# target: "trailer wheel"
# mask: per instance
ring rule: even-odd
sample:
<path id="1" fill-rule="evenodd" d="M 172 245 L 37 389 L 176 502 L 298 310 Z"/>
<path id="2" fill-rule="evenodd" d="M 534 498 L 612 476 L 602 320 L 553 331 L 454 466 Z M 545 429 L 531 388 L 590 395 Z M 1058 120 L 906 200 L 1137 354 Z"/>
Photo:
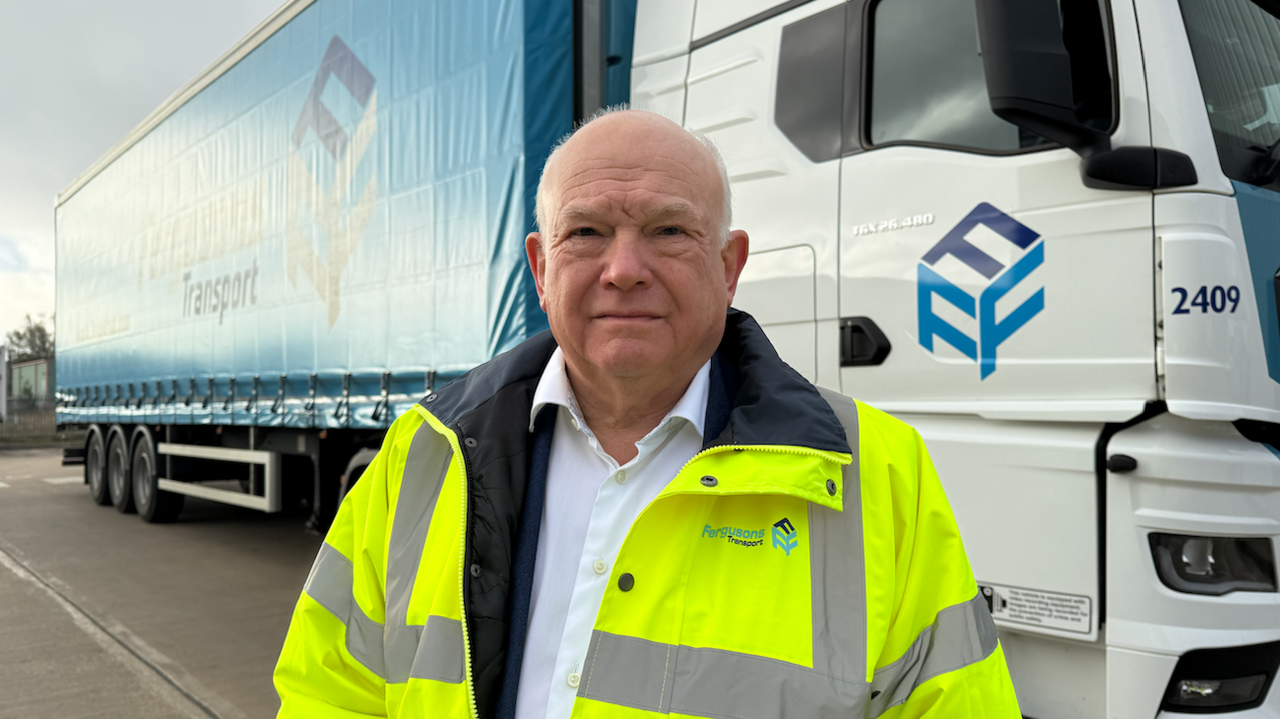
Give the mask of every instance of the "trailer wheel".
<path id="1" fill-rule="evenodd" d="M 85 467 L 86 481 L 89 487 L 91 497 L 96 504 L 104 507 L 112 503 L 106 478 L 106 452 L 101 431 L 94 427 L 90 432 L 85 458 Z"/>
<path id="2" fill-rule="evenodd" d="M 106 470 L 106 477 L 112 503 L 120 513 L 134 513 L 135 508 L 130 478 L 130 465 L 127 446 L 127 441 L 123 433 L 113 431 L 108 444 Z"/>
<path id="3" fill-rule="evenodd" d="M 148 523 L 167 523 L 176 520 L 180 514 L 184 503 L 184 495 L 159 490 L 158 484 L 158 462 L 153 442 L 149 432 L 142 430 L 138 434 L 131 465 L 132 492 L 137 511 L 141 518 Z"/>
<path id="4" fill-rule="evenodd" d="M 377 450 L 369 449 L 363 449 L 356 453 L 349 462 L 346 469 L 340 479 L 339 496 L 339 506 L 377 455 Z"/>

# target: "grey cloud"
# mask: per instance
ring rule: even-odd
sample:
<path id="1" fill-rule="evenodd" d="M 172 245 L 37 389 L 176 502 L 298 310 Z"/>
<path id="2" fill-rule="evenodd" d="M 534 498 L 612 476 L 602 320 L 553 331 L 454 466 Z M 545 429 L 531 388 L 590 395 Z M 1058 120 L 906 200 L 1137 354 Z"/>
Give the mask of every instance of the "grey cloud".
<path id="1" fill-rule="evenodd" d="M 52 271 L 55 196 L 167 98 L 274 11 L 283 0 L 143 0 L 40 2 L 0 0 L 0 272 L 35 274 Z M 0 287 L 0 304 L 6 307 L 35 301 L 13 295 L 13 280 Z M 54 307 L 23 305 L 33 313 L 52 311 Z"/>

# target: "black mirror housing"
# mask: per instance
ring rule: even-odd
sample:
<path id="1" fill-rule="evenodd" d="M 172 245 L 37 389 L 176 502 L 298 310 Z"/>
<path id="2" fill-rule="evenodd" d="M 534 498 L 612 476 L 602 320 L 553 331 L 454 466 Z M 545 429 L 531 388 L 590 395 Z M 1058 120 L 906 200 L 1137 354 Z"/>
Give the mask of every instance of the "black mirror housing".
<path id="1" fill-rule="evenodd" d="M 1136 189 L 1164 189 L 1194 185 L 1198 182 L 1198 176 L 1191 158 L 1183 153 L 1163 148 L 1149 147 L 1121 147 L 1109 151 L 1097 152 L 1084 158 L 1081 169 L 1084 185 L 1097 189 L 1131 190 Z"/>
<path id="2" fill-rule="evenodd" d="M 1058 0 L 976 0 L 979 39 L 991 108 L 995 114 L 1010 123 L 1075 151 L 1082 158 L 1081 171 L 1083 183 L 1090 188 L 1122 190 L 1175 188 L 1195 185 L 1198 180 L 1193 161 L 1184 153 L 1157 147 L 1124 147 L 1112 149 L 1110 135 L 1087 125 L 1077 113 L 1078 101 L 1088 98 L 1076 98 L 1071 55 L 1064 41 L 1064 21 Z M 1254 0 L 1279 4 L 1280 0 Z M 1096 0 L 1073 0 L 1077 2 L 1092 2 Z"/>
<path id="3" fill-rule="evenodd" d="M 1057 0 L 976 0 L 979 39 L 991 108 L 996 115 L 1009 122 L 1087 156 L 1110 148 L 1109 136 L 1082 123 L 1077 115 L 1072 80 L 1071 58 L 1063 41 L 1063 27 Z"/>

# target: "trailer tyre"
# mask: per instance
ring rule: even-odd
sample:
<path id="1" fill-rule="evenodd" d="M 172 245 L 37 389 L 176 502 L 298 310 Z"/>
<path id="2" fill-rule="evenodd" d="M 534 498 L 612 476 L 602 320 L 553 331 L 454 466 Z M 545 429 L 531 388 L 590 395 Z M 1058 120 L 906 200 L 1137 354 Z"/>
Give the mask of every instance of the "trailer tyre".
<path id="1" fill-rule="evenodd" d="M 339 506 L 377 455 L 377 450 L 371 449 L 362 449 L 351 458 L 340 480 Z"/>
<path id="2" fill-rule="evenodd" d="M 128 444 L 122 432 L 112 432 L 108 443 L 106 469 L 106 475 L 111 501 L 117 510 L 122 513 L 131 513 L 135 511 L 134 499 L 130 479 L 130 463 L 128 453 Z"/>
<path id="3" fill-rule="evenodd" d="M 86 448 L 85 467 L 86 480 L 93 501 L 100 506 L 106 506 L 112 503 L 106 478 L 106 450 L 101 432 L 95 428 L 90 431 L 89 441 Z"/>
<path id="4" fill-rule="evenodd" d="M 133 454 L 131 469 L 132 491 L 137 511 L 141 518 L 148 523 L 167 523 L 176 520 L 182 511 L 184 500 L 183 495 L 160 490 L 158 486 L 158 463 L 154 445 L 149 434 L 144 432 L 138 438 Z"/>

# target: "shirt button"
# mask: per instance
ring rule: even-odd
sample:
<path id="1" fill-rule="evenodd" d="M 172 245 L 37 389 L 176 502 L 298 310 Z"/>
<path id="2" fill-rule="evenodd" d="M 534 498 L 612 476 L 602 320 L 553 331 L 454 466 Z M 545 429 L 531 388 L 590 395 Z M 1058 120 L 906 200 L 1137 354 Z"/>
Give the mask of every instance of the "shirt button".
<path id="1" fill-rule="evenodd" d="M 623 470 L 619 470 L 615 476 L 615 480 L 620 484 L 625 484 L 628 478 L 626 472 Z"/>
<path id="2" fill-rule="evenodd" d="M 593 569 L 596 574 L 602 575 L 607 571 L 607 567 L 606 563 L 601 560 L 596 560 L 593 564 Z"/>
<path id="3" fill-rule="evenodd" d="M 571 418 L 571 423 L 573 427 L 576 431 L 580 429 L 580 427 L 579 423 L 576 418 Z"/>
<path id="4" fill-rule="evenodd" d="M 580 674 L 576 673 L 570 673 L 567 678 L 567 685 L 573 688 L 577 688 L 579 684 L 580 680 Z"/>

